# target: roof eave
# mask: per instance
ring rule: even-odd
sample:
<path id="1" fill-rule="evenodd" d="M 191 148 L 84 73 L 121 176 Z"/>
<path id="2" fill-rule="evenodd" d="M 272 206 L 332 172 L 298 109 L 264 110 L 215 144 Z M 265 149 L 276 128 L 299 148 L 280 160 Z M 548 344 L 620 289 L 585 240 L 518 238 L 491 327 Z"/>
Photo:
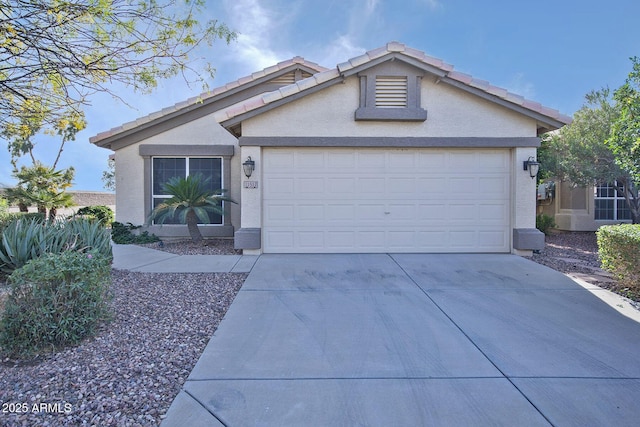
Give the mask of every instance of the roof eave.
<path id="1" fill-rule="evenodd" d="M 571 120 L 565 121 L 541 113 L 509 101 L 508 100 L 492 94 L 480 89 L 470 86 L 464 83 L 449 77 L 442 77 L 439 82 L 447 84 L 495 103 L 506 108 L 524 115 L 537 121 L 539 129 L 544 129 L 543 133 L 560 128 L 569 123 Z"/>
<path id="2" fill-rule="evenodd" d="M 227 130 L 239 124 L 243 121 L 256 116 L 265 112 L 276 108 L 288 103 L 299 99 L 329 87 L 344 82 L 345 77 L 339 74 L 338 76 L 330 80 L 325 81 L 317 85 L 288 96 L 283 97 L 277 100 L 268 103 L 260 107 L 234 116 L 226 120 L 221 121 L 220 124 Z"/>
<path id="3" fill-rule="evenodd" d="M 260 85 L 293 71 L 299 69 L 310 74 L 314 74 L 328 69 L 320 66 L 313 68 L 303 63 L 294 62 L 286 67 L 238 85 L 215 95 L 209 96 L 205 93 L 169 107 L 166 109 L 176 108 L 174 111 L 163 114 L 156 112 L 132 122 L 122 125 L 122 127 L 131 126 L 113 134 L 115 128 L 102 134 L 112 133 L 112 134 L 101 139 L 100 134 L 89 138 L 90 143 L 102 148 L 112 149 L 114 143 L 133 136 L 136 134 L 143 132 L 196 110 L 201 109 L 238 93 Z M 145 121 L 144 119 L 154 115 L 159 115 L 157 118 Z M 195 116 L 189 120 L 185 120 L 184 123 L 200 118 Z M 155 133 L 160 133 L 165 130 L 159 130 Z M 141 121 L 137 125 L 136 121 Z"/>

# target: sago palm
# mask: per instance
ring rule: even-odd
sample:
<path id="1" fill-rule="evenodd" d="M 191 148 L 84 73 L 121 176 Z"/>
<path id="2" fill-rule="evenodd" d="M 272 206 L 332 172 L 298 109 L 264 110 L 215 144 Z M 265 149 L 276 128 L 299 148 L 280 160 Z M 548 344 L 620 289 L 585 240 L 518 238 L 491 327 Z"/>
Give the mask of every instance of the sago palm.
<path id="1" fill-rule="evenodd" d="M 223 215 L 222 201 L 236 203 L 224 195 L 225 190 L 211 190 L 207 188 L 208 179 L 203 179 L 202 175 L 198 174 L 186 178 L 176 177 L 169 180 L 163 187 L 166 193 L 172 196 L 154 209 L 148 220 L 161 224 L 168 220 L 176 220 L 181 223 L 186 224 L 191 238 L 194 243 L 202 242 L 202 235 L 198 227 L 198 220 L 202 223 L 210 223 L 209 213 Z"/>

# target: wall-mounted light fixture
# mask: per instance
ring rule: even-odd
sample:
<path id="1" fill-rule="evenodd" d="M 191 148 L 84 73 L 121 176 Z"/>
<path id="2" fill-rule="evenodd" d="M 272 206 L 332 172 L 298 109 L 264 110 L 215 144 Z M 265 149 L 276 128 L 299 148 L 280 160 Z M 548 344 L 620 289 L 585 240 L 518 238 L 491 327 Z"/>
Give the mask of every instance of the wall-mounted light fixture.
<path id="1" fill-rule="evenodd" d="M 529 157 L 528 160 L 524 161 L 523 164 L 523 170 L 528 170 L 530 175 L 532 179 L 536 177 L 539 171 L 540 165 L 540 163 L 536 161 L 534 157 Z"/>
<path id="2" fill-rule="evenodd" d="M 251 177 L 252 173 L 255 169 L 255 161 L 252 160 L 250 156 L 249 156 L 246 161 L 242 164 L 244 173 L 245 174 L 247 178 Z"/>

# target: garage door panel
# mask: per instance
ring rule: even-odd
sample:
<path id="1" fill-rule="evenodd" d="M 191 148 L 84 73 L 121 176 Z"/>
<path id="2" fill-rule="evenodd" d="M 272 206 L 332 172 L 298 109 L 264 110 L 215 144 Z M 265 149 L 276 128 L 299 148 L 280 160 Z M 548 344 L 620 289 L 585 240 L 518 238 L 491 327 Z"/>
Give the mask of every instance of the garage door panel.
<path id="1" fill-rule="evenodd" d="M 444 194 L 448 193 L 448 189 L 447 180 L 445 177 L 431 176 L 432 177 L 421 177 L 417 179 L 416 193 L 420 195 L 425 195 Z"/>
<path id="2" fill-rule="evenodd" d="M 358 191 L 354 196 L 358 197 L 358 194 L 380 194 L 386 192 L 386 179 L 378 177 L 360 177 L 356 180 L 358 181 L 357 187 Z"/>
<path id="3" fill-rule="evenodd" d="M 401 152 L 393 152 L 389 153 L 388 162 L 388 167 L 392 169 L 396 168 L 397 169 L 405 170 L 409 169 L 413 170 L 415 167 L 415 155 L 413 151 L 408 151 L 404 152 L 400 151 Z"/>
<path id="4" fill-rule="evenodd" d="M 508 252 L 510 247 L 509 201 L 510 183 L 509 150 L 382 149 L 320 148 L 279 149 L 264 148 L 263 235 L 265 252 Z"/>
<path id="5" fill-rule="evenodd" d="M 384 212 L 389 212 L 388 214 L 384 214 L 389 216 L 388 221 L 393 223 L 400 222 L 404 222 L 408 221 L 412 222 L 416 220 L 416 206 L 413 204 L 388 204 L 388 209 Z"/>
<path id="6" fill-rule="evenodd" d="M 448 167 L 447 164 L 447 156 L 446 152 L 442 151 L 436 151 L 432 150 L 432 151 L 428 153 L 424 152 L 418 152 L 416 155 L 416 167 L 420 170 L 428 170 L 433 172 L 442 171 L 446 171 Z"/>
<path id="7" fill-rule="evenodd" d="M 297 178 L 294 182 L 294 189 L 297 195 L 303 194 L 308 195 L 314 194 L 315 195 L 324 195 L 325 191 L 325 179 L 321 177 L 310 177 L 308 178 Z"/>
<path id="8" fill-rule="evenodd" d="M 312 171 L 315 169 L 322 170 L 326 169 L 325 168 L 325 152 L 319 152 L 309 151 L 303 152 L 299 151 L 295 153 L 294 160 L 294 168 Z"/>
<path id="9" fill-rule="evenodd" d="M 286 151 L 282 150 L 284 151 L 271 152 L 269 156 L 265 156 L 263 159 L 265 170 L 270 170 L 274 171 L 281 170 L 290 170 L 294 168 L 294 152 Z"/>
<path id="10" fill-rule="evenodd" d="M 415 193 L 416 187 L 415 179 L 412 177 L 390 177 L 387 181 L 389 186 L 395 194 L 400 195 L 412 194 Z"/>
<path id="11" fill-rule="evenodd" d="M 347 221 L 351 222 L 355 220 L 355 207 L 351 204 L 340 204 L 332 203 L 327 205 L 327 219 L 332 222 L 339 221 Z"/>
<path id="12" fill-rule="evenodd" d="M 353 167 L 356 163 L 356 153 L 352 152 L 340 151 L 333 151 L 327 153 L 327 166 L 332 169 L 347 170 Z"/>
<path id="13" fill-rule="evenodd" d="M 326 246 L 324 232 L 320 231 L 301 231 L 297 233 L 298 243 L 300 247 L 308 249 L 321 250 Z"/>
<path id="14" fill-rule="evenodd" d="M 339 177 L 335 178 L 327 178 L 328 183 L 327 187 L 330 194 L 346 194 L 350 195 L 354 194 L 356 187 L 356 179 L 347 177 Z"/>
<path id="15" fill-rule="evenodd" d="M 357 170 L 366 170 L 366 168 L 384 168 L 386 164 L 386 157 L 384 152 L 364 151 L 360 151 L 356 153 L 357 158 L 356 167 Z"/>
<path id="16" fill-rule="evenodd" d="M 265 220 L 270 223 L 275 224 L 279 222 L 283 225 L 289 224 L 296 219 L 295 216 L 295 207 L 291 204 L 278 204 L 272 203 L 265 207 Z"/>

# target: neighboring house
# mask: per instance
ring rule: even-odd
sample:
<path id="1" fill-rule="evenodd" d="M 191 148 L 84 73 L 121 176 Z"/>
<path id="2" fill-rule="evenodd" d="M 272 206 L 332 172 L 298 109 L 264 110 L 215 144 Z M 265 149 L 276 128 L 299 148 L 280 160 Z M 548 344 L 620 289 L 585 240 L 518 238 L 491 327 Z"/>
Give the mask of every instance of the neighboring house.
<path id="1" fill-rule="evenodd" d="M 539 210 L 543 213 L 554 217 L 557 229 L 568 231 L 596 231 L 600 226 L 623 223 L 631 223 L 631 216 L 629 208 L 623 196 L 619 195 L 611 183 L 592 187 L 573 187 L 569 182 L 556 182 L 554 191 L 549 192 L 539 191 Z"/>
<path id="2" fill-rule="evenodd" d="M 450 65 L 395 41 L 328 69 L 296 57 L 188 101 L 93 137 L 92 143 L 115 151 L 116 171 L 117 221 L 143 224 L 154 206 L 165 198 L 161 186 L 171 177 L 201 172 L 214 178 L 214 186 L 225 188 L 239 204 L 225 204 L 225 215 L 212 218 L 215 224 L 202 227 L 207 236 L 235 237 L 235 245 L 246 253 L 425 252 L 487 252 L 528 254 L 544 245 L 544 236 L 535 229 L 536 185 L 522 164 L 535 156 L 541 133 L 560 128 L 571 120 L 556 111 L 456 71 Z M 164 237 L 188 236 L 185 225 L 150 225 L 150 231 Z M 250 158 L 256 165 L 250 177 L 245 176 L 242 165 Z"/>
<path id="3" fill-rule="evenodd" d="M 74 204 L 68 208 L 57 208 L 57 217 L 70 216 L 76 213 L 79 209 L 83 207 L 103 205 L 108 207 L 115 212 L 116 205 L 115 194 L 107 192 L 95 191 L 88 191 L 68 190 L 67 192 L 72 196 Z M 19 212 L 19 208 L 16 206 L 11 206 L 9 209 L 10 212 Z M 31 206 L 29 209 L 30 212 L 37 212 L 37 207 Z M 3 189 L 0 189 L 0 194 L 2 194 Z"/>

